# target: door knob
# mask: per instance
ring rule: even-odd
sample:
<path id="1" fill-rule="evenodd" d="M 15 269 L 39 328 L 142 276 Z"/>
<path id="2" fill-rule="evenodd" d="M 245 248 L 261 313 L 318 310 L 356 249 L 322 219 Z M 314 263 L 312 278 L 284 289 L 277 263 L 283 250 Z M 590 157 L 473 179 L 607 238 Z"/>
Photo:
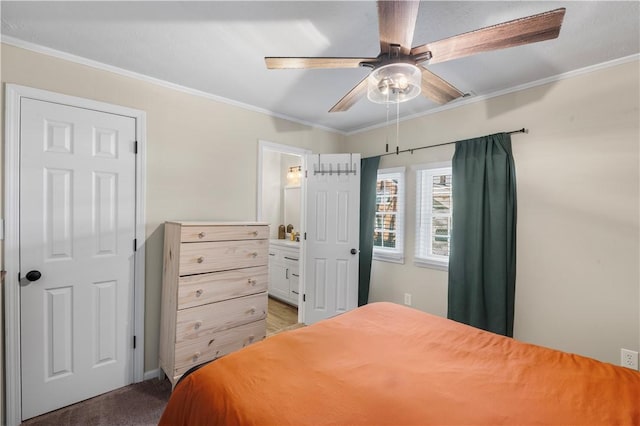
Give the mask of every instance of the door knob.
<path id="1" fill-rule="evenodd" d="M 41 278 L 41 274 L 40 272 L 36 270 L 32 270 L 27 273 L 26 276 L 25 276 L 28 281 L 36 281 L 40 279 Z"/>
<path id="2" fill-rule="evenodd" d="M 352 255 L 356 255 L 358 251 L 356 250 L 358 249 L 352 248 L 350 251 L 350 252 Z"/>

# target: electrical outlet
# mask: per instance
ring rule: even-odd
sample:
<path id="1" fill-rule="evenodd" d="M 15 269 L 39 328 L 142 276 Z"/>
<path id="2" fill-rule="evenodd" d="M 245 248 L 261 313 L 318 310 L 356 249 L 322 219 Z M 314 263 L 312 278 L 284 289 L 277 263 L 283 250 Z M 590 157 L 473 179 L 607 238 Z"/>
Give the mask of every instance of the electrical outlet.
<path id="1" fill-rule="evenodd" d="M 405 293 L 404 296 L 404 304 L 408 306 L 411 306 L 412 304 L 412 295 L 408 293 Z"/>
<path id="2" fill-rule="evenodd" d="M 638 356 L 639 356 L 638 352 L 626 349 L 621 349 L 621 365 L 634 370 L 638 370 Z"/>

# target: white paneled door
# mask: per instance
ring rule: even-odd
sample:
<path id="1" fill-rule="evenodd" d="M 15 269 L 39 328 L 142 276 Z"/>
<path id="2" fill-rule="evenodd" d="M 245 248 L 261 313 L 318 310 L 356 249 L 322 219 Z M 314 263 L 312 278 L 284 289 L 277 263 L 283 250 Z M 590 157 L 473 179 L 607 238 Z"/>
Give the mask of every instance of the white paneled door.
<path id="1" fill-rule="evenodd" d="M 304 271 L 304 323 L 309 324 L 357 308 L 358 291 L 359 241 L 360 181 L 360 154 L 313 154 L 306 157 L 307 176 L 306 231 Z"/>
<path id="2" fill-rule="evenodd" d="M 42 101 L 24 98 L 21 103 L 20 144 L 20 277 L 22 418 L 26 419 L 126 385 L 133 381 L 133 329 L 135 206 L 135 147 L 136 123 L 134 118 Z"/>

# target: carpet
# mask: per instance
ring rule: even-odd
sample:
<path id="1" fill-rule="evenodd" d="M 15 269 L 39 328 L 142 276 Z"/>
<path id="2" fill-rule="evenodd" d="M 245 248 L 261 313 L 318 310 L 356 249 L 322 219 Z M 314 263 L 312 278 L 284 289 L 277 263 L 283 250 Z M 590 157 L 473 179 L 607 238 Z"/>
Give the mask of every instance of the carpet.
<path id="1" fill-rule="evenodd" d="M 43 415 L 25 421 L 21 425 L 30 426 L 51 426 L 94 425 L 98 426 L 125 425 L 137 426 L 157 424 L 168 401 L 171 391 L 171 383 L 166 379 L 160 382 L 157 378 L 130 385 L 96 397 Z"/>

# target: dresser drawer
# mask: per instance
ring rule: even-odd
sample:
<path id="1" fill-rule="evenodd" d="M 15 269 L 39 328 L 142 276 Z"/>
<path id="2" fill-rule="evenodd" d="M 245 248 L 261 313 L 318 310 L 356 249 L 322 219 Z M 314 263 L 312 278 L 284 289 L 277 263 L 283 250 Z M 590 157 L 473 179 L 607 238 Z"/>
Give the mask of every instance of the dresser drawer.
<path id="1" fill-rule="evenodd" d="M 234 226 L 228 226 L 185 226 L 181 228 L 181 242 L 188 242 L 224 241 L 232 240 L 269 239 L 269 230 L 268 226 L 260 225 Z"/>
<path id="2" fill-rule="evenodd" d="M 220 331 L 266 318 L 267 308 L 267 298 L 264 293 L 257 294 L 223 301 L 177 311 L 176 336 L 176 343 L 199 339 Z"/>
<path id="3" fill-rule="evenodd" d="M 264 339 L 266 334 L 266 320 L 260 320 L 258 321 L 215 333 L 208 336 L 203 336 L 193 341 L 187 342 L 177 343 L 175 347 L 175 364 L 174 377 L 178 377 L 192 367 L 217 358 L 244 347 L 250 344 Z"/>
<path id="4" fill-rule="evenodd" d="M 179 278 L 178 293 L 178 310 L 196 306 L 263 292 L 267 291 L 268 275 L 268 266 L 258 266 L 260 267 L 247 268 L 235 270 L 193 275 Z"/>
<path id="5" fill-rule="evenodd" d="M 245 240 L 243 241 L 229 241 L 194 243 L 183 243 L 180 247 L 179 276 L 242 268 L 267 265 L 268 261 L 268 240 Z"/>

